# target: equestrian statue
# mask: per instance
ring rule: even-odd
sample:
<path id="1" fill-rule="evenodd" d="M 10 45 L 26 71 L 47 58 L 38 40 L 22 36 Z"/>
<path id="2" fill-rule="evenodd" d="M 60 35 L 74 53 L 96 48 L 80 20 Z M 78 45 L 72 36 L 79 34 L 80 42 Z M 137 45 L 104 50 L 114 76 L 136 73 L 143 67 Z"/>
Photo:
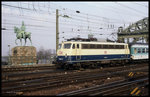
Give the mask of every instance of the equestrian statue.
<path id="1" fill-rule="evenodd" d="M 25 29 L 26 29 L 23 21 L 22 20 L 22 25 L 20 29 L 19 28 L 15 26 L 14 29 L 14 33 L 16 33 L 16 35 L 17 39 L 16 38 L 15 42 L 17 46 L 17 42 L 16 42 L 18 38 L 19 40 L 20 38 L 21 45 L 22 47 L 22 39 L 26 40 L 25 41 L 24 47 L 26 45 L 26 41 L 27 37 L 30 41 L 30 42 L 32 46 L 31 36 L 31 32 L 26 32 Z"/>

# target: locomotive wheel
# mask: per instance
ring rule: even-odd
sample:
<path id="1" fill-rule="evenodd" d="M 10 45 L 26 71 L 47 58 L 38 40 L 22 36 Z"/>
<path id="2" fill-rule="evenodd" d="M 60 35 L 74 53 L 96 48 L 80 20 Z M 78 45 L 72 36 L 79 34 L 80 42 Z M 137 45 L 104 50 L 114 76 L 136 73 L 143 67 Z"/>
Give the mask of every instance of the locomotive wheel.
<path id="1" fill-rule="evenodd" d="M 62 67 L 64 67 L 64 70 L 68 70 L 69 69 L 69 65 L 67 64 L 66 64 Z"/>
<path id="2" fill-rule="evenodd" d="M 55 65 L 57 69 L 61 69 L 62 68 L 61 65 L 55 64 L 57 65 Z"/>
<path id="3" fill-rule="evenodd" d="M 74 66 L 74 69 L 79 70 L 81 68 L 81 64 L 79 63 L 75 64 L 74 64 L 73 68 Z"/>

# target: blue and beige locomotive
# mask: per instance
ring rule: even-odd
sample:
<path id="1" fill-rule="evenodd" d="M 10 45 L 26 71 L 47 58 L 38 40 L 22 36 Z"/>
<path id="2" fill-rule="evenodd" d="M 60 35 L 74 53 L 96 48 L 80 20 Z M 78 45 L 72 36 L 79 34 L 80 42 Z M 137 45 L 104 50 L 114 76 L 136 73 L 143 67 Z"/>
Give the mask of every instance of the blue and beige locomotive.
<path id="1" fill-rule="evenodd" d="M 56 58 L 57 65 L 58 65 L 62 68 L 79 67 L 79 68 L 81 67 L 96 66 L 97 64 L 110 63 L 110 65 L 121 64 L 128 62 L 132 60 L 147 60 L 148 58 L 148 44 L 132 44 L 122 43 L 104 42 L 92 42 L 74 41 L 65 41 L 67 42 L 62 42 L 59 46 L 59 48 L 57 52 L 57 60 Z"/>
<path id="2" fill-rule="evenodd" d="M 93 67 L 98 65 L 102 65 L 106 63 L 109 63 L 109 65 L 123 64 L 135 60 L 148 60 L 148 44 L 136 44 L 138 43 L 132 44 L 123 43 L 107 42 L 89 41 L 68 41 L 64 42 L 63 41 L 60 45 L 59 43 L 59 49 L 57 50 L 57 54 L 56 63 L 58 67 L 69 69 L 67 68 L 75 68 L 75 67 L 79 68 L 84 67 L 82 68 L 89 67 Z"/>

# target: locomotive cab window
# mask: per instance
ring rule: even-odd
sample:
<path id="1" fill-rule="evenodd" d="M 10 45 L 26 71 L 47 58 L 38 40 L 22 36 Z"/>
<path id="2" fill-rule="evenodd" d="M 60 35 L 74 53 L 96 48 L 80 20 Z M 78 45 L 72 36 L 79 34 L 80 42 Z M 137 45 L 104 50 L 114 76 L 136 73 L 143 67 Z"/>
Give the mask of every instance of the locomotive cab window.
<path id="1" fill-rule="evenodd" d="M 70 49 L 71 45 L 71 43 L 66 43 L 68 44 L 64 44 L 64 49 Z"/>
<path id="2" fill-rule="evenodd" d="M 62 45 L 63 44 L 59 44 L 58 49 L 61 49 Z"/>

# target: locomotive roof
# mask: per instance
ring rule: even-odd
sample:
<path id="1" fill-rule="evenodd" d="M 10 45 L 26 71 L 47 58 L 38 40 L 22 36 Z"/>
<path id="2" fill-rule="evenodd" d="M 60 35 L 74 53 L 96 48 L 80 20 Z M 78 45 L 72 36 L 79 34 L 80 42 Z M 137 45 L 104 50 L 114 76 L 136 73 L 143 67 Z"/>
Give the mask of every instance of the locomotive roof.
<path id="1" fill-rule="evenodd" d="M 93 41 L 89 42 L 85 41 L 66 41 L 62 43 L 81 43 L 94 44 L 118 44 L 127 45 L 127 43 L 122 43 L 110 42 L 105 42 Z"/>

